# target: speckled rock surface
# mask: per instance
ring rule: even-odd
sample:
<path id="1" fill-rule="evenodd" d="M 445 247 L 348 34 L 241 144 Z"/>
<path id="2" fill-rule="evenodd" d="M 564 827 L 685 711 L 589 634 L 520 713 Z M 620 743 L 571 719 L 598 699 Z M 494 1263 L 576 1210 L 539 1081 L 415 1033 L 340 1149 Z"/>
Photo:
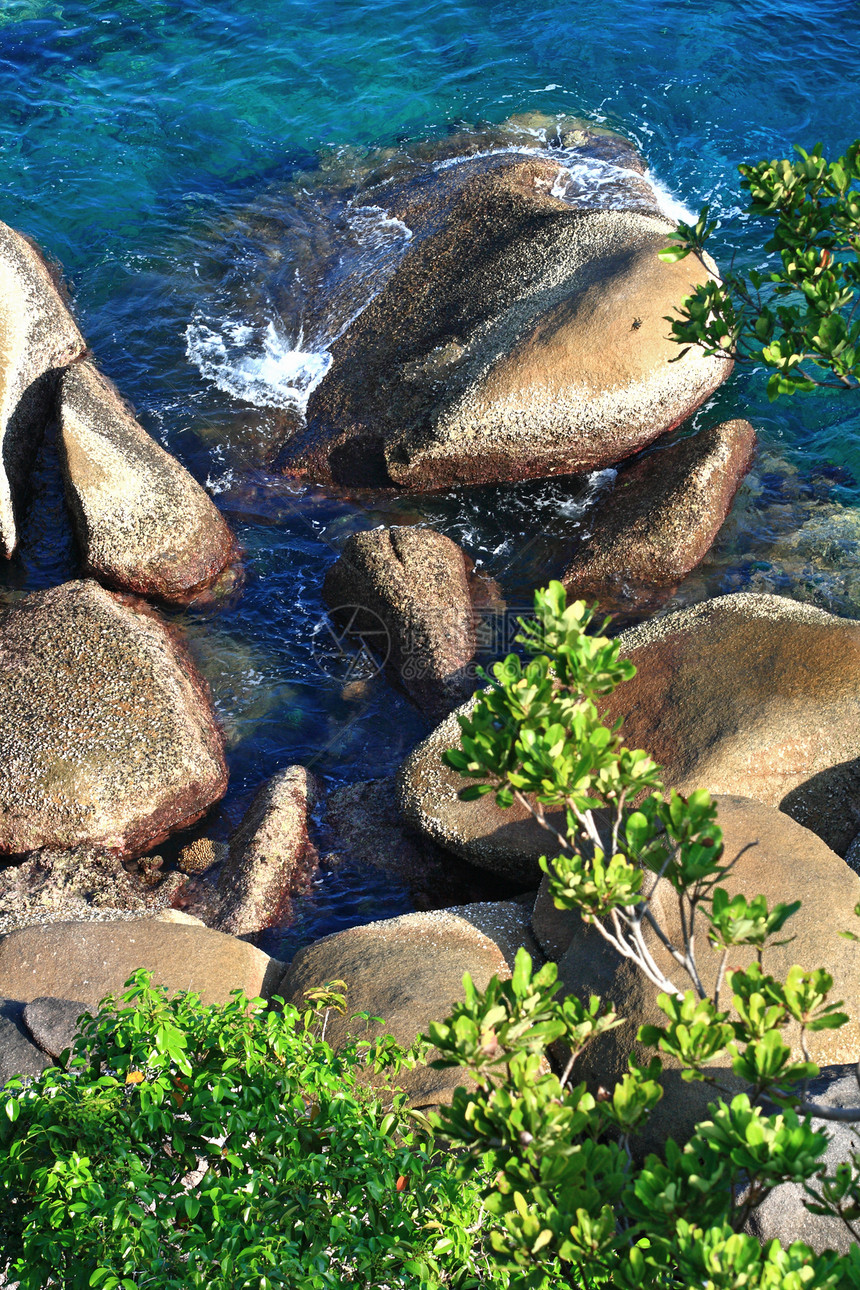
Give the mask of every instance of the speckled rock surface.
<path id="1" fill-rule="evenodd" d="M 64 367 L 84 353 L 86 345 L 39 251 L 20 234 L 0 222 L 0 418 L 0 554 L 10 555 L 17 546 L 19 525 L 28 476 L 47 421 L 51 414 L 59 375 Z"/>
<path id="2" fill-rule="evenodd" d="M 145 881 L 137 874 L 128 871 L 116 854 L 81 845 L 69 851 L 43 850 L 32 853 L 23 862 L 9 864 L 0 870 L 0 934 L 37 923 L 75 919 L 106 918 L 121 914 L 154 913 L 166 907 L 187 880 L 182 874 L 172 873 L 161 878 L 155 873 Z"/>
<path id="3" fill-rule="evenodd" d="M 739 793 L 780 808 L 817 834 L 842 856 L 856 835 L 860 796 L 860 624 L 781 597 L 743 593 L 719 598 L 654 620 L 621 636 L 623 652 L 637 665 L 637 675 L 606 700 L 610 719 L 624 717 L 623 737 L 628 746 L 646 749 L 663 767 L 665 783 L 684 791 L 707 787 L 712 793 Z"/>
<path id="4" fill-rule="evenodd" d="M 786 1248 L 799 1240 L 817 1252 L 835 1250 L 842 1254 L 848 1254 L 854 1242 L 841 1219 L 812 1214 L 803 1202 L 808 1198 L 800 1184 L 787 1182 L 776 1186 L 748 1220 L 745 1230 L 764 1244 L 776 1239 Z M 810 1082 L 808 1096 L 814 1103 L 834 1108 L 857 1107 L 860 1103 L 860 1095 L 855 1064 L 825 1066 L 818 1077 Z M 813 1117 L 810 1125 L 814 1131 L 826 1133 L 830 1140 L 821 1159 L 821 1164 L 831 1176 L 841 1163 L 851 1164 L 853 1155 L 860 1150 L 860 1135 L 857 1124 L 835 1122 Z"/>
<path id="5" fill-rule="evenodd" d="M 227 780 L 222 741 L 207 691 L 178 635 L 141 602 L 115 596 L 91 581 L 78 581 L 21 598 L 0 616 L 0 852 L 21 853 L 48 847 L 68 850 L 82 843 L 112 850 L 126 856 L 139 854 L 199 817 L 225 792 Z"/>
<path id="6" fill-rule="evenodd" d="M 329 1014 L 326 1039 L 336 1048 L 359 1023 L 350 1023 L 348 1016 L 362 1010 L 384 1019 L 384 1027 L 361 1028 L 361 1034 L 389 1033 L 407 1045 L 433 1021 L 445 1018 L 453 1002 L 463 999 L 462 976 L 468 970 L 479 989 L 484 989 L 492 975 L 509 976 L 518 942 L 533 947 L 523 907 L 506 901 L 407 915 L 354 928 L 324 938 L 298 952 L 277 992 L 290 1001 L 300 1002 L 304 991 L 336 978 L 348 982 L 347 1017 Z M 415 1107 L 448 1101 L 455 1087 L 464 1081 L 461 1072 L 421 1068 L 398 1076 Z"/>
<path id="7" fill-rule="evenodd" d="M 696 284 L 715 272 L 692 256 L 671 266 L 656 257 L 673 225 L 658 215 L 639 175 L 632 175 L 625 209 L 579 208 L 556 195 L 565 175 L 555 160 L 497 155 L 439 170 L 411 190 L 385 192 L 384 206 L 414 232 L 409 247 L 386 286 L 331 347 L 332 365 L 309 400 L 307 428 L 286 446 L 281 464 L 288 474 L 346 486 L 394 484 L 420 489 L 538 477 L 591 469 L 619 461 L 679 423 L 729 374 L 731 363 L 691 351 L 679 361 L 664 320 Z"/>
<path id="8" fill-rule="evenodd" d="M 790 943 L 766 950 L 764 968 L 781 979 L 794 963 L 811 970 L 822 966 L 835 978 L 831 1000 L 843 1000 L 850 1020 L 842 1029 L 820 1031 L 806 1037 L 812 1059 L 820 1065 L 855 1060 L 860 1049 L 860 981 L 856 946 L 839 935 L 857 924 L 853 909 L 860 899 L 860 878 L 816 836 L 779 811 L 744 797 L 726 795 L 717 798 L 726 858 L 733 859 L 748 843 L 753 843 L 721 882 L 731 895 L 741 892 L 750 897 L 763 893 L 771 907 L 781 901 L 802 900 L 801 908 L 785 929 Z M 538 907 L 532 918 L 532 929 L 547 952 L 561 947 L 563 920 L 571 940 L 559 960 L 559 976 L 567 992 L 587 998 L 592 992 L 613 1001 L 625 1023 L 590 1046 L 576 1064 L 577 1077 L 608 1087 L 624 1073 L 628 1053 L 633 1049 L 637 1029 L 642 1024 L 665 1024 L 656 1002 L 657 991 L 636 968 L 605 943 L 596 928 L 585 926 L 575 912 L 549 920 Z M 669 1134 L 684 1138 L 713 1096 L 712 1090 L 699 1084 L 684 1083 L 667 1057 L 666 1094 L 652 1117 L 645 1145 L 656 1145 Z M 676 898 L 668 883 L 659 882 L 651 905 L 662 927 L 678 945 L 681 939 Z M 714 989 L 721 957 L 702 936 L 697 938 L 697 963 L 706 990 Z M 690 985 L 651 931 L 645 930 L 646 943 L 660 969 L 685 990 Z M 731 966 L 746 967 L 756 958 L 753 950 L 740 946 L 731 953 Z M 796 1025 L 783 1032 L 801 1060 Z M 713 1065 L 726 1078 L 728 1063 L 718 1059 Z"/>
<path id="9" fill-rule="evenodd" d="M 287 920 L 290 896 L 307 887 L 308 874 L 316 867 L 318 856 L 308 834 L 308 814 L 315 802 L 318 790 L 313 776 L 300 766 L 289 766 L 274 776 L 262 786 L 232 839 L 219 876 L 218 890 L 221 902 L 219 913 L 213 924 L 220 930 L 235 935 L 246 935 Z"/>
<path id="10" fill-rule="evenodd" d="M 663 449 L 656 449 L 631 467 L 620 470 L 615 484 L 587 520 L 590 535 L 560 578 L 572 596 L 598 600 L 608 610 L 650 601 L 654 589 L 674 586 L 705 557 L 729 511 L 736 493 L 751 464 L 755 449 L 755 433 L 748 421 L 734 420 L 710 428 Z"/>
<path id="11" fill-rule="evenodd" d="M 349 537 L 337 562 L 327 571 L 322 596 L 339 624 L 366 635 L 367 644 L 384 657 L 390 672 L 423 711 L 436 720 L 464 701 L 475 685 L 468 666 L 476 648 L 475 626 L 468 575 L 471 563 L 453 541 L 430 528 L 396 527 L 358 533 Z"/>
<path id="12" fill-rule="evenodd" d="M 109 992 L 120 993 L 126 980 L 140 967 L 151 971 L 155 982 L 167 986 L 169 991 L 192 990 L 199 993 L 205 1003 L 227 1002 L 233 989 L 242 988 L 249 997 L 270 995 L 283 974 L 285 966 L 247 943 L 208 928 L 148 919 L 109 923 L 69 922 L 14 931 L 0 940 L 0 996 L 24 1003 L 43 996 L 81 1000 L 91 1009 Z"/>
<path id="13" fill-rule="evenodd" d="M 48 1056 L 57 1059 L 66 1048 L 71 1047 L 77 1028 L 77 1020 L 87 1009 L 83 1002 L 51 997 L 40 997 L 27 1003 L 23 1011 L 23 1021 L 34 1043 Z"/>
<path id="14" fill-rule="evenodd" d="M 88 361 L 69 368 L 62 380 L 60 441 L 67 493 L 77 535 L 88 570 L 114 587 L 181 603 L 213 581 L 239 553 L 233 534 L 206 492 L 181 465 L 143 430 L 113 387 Z"/>
<path id="15" fill-rule="evenodd" d="M 326 821 L 337 837 L 338 850 L 350 859 L 383 871 L 407 885 L 418 910 L 446 908 L 455 905 L 505 899 L 521 888 L 522 884 L 506 883 L 498 877 L 476 867 L 436 845 L 430 838 L 405 824 L 397 807 L 395 783 L 394 778 L 343 785 L 330 794 L 326 806 Z"/>
<path id="16" fill-rule="evenodd" d="M 408 824 L 443 848 L 481 868 L 486 869 L 522 886 L 538 885 L 543 877 L 538 861 L 552 846 L 552 839 L 518 803 L 505 810 L 498 808 L 492 794 L 467 802 L 460 801 L 457 794 L 470 782 L 443 764 L 440 757 L 445 750 L 459 745 L 458 713 L 468 712 L 473 704 L 472 699 L 444 720 L 404 761 L 396 778 L 398 808 Z M 548 815 L 556 828 L 564 826 L 561 812 Z"/>

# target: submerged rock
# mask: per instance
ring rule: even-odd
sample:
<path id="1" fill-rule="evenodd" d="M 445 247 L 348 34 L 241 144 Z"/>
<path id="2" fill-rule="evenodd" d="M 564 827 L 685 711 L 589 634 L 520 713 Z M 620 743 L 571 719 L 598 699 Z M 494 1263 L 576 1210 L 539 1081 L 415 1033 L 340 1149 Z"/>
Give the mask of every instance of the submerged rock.
<path id="1" fill-rule="evenodd" d="M 841 856 L 855 837 L 860 806 L 860 624 L 784 598 L 743 593 L 718 598 L 656 619 L 621 635 L 622 651 L 637 666 L 637 674 L 605 701 L 609 720 L 623 718 L 623 737 L 628 746 L 647 750 L 663 768 L 663 781 L 685 793 L 703 787 L 714 793 L 740 793 L 778 807 L 818 835 Z"/>
<path id="2" fill-rule="evenodd" d="M 469 581 L 470 561 L 453 541 L 430 528 L 396 527 L 352 534 L 337 562 L 327 571 L 322 596 L 339 624 L 364 637 L 372 647 L 379 641 L 390 671 L 423 711 L 437 720 L 463 701 L 473 688 L 469 665 L 477 645 Z"/>
<path id="3" fill-rule="evenodd" d="M 317 866 L 318 856 L 308 834 L 308 815 L 314 804 L 318 791 L 314 777 L 301 766 L 288 766 L 262 786 L 232 839 L 219 878 L 220 909 L 213 925 L 222 931 L 237 935 L 252 934 L 283 920 L 289 907 L 289 897 L 306 887 L 309 872 Z"/>
<path id="4" fill-rule="evenodd" d="M 284 973 L 284 965 L 247 943 L 208 928 L 146 918 L 114 923 L 69 922 L 14 931 L 0 940 L 0 995 L 26 1003 L 43 996 L 80 1000 L 92 1010 L 107 993 L 121 994 L 126 981 L 138 968 L 151 971 L 153 983 L 165 985 L 170 994 L 189 989 L 200 994 L 204 1003 L 227 1003 L 233 990 L 240 988 L 250 997 L 270 995 Z"/>
<path id="5" fill-rule="evenodd" d="M 380 190 L 378 201 L 414 235 L 388 282 L 331 347 L 331 367 L 308 400 L 307 427 L 286 446 L 282 460 L 285 473 L 349 487 L 392 483 L 415 490 L 571 473 L 605 466 L 633 453 L 682 421 L 729 374 L 731 363 L 691 350 L 677 362 L 678 347 L 666 337 L 666 319 L 693 287 L 716 272 L 692 256 L 671 266 L 657 259 L 672 226 L 642 194 L 642 176 L 629 172 L 633 188 L 627 208 L 598 209 L 562 199 L 568 168 L 548 156 L 504 154 L 438 167 L 400 188 Z"/>
<path id="6" fill-rule="evenodd" d="M 351 1033 L 359 1037 L 389 1033 L 407 1047 L 434 1020 L 445 1020 L 453 1003 L 463 999 L 462 975 L 468 970 L 477 988 L 484 989 L 493 975 L 509 978 L 517 948 L 522 944 L 538 954 L 526 925 L 526 911 L 519 905 L 500 901 L 413 914 L 352 928 L 326 937 L 299 951 L 277 991 L 287 1000 L 302 1005 L 304 992 L 334 979 L 347 982 L 347 1015 L 329 1014 L 325 1038 L 337 1049 Z M 426 1106 L 449 1101 L 454 1089 L 464 1081 L 457 1069 L 437 1071 L 422 1067 L 401 1073 L 397 1080 L 405 1089 L 413 1106 Z M 360 1010 L 383 1019 L 382 1027 L 349 1019 Z"/>
<path id="7" fill-rule="evenodd" d="M 85 352 L 86 345 L 40 252 L 29 240 L 0 222 L 0 379 L 0 552 L 10 557 L 17 545 L 22 503 L 28 477 L 48 419 L 52 414 L 57 384 L 62 369 Z"/>
<path id="8" fill-rule="evenodd" d="M 600 507 L 589 520 L 590 534 L 560 578 L 572 596 L 596 597 L 606 609 L 649 600 L 653 589 L 674 586 L 704 558 L 717 536 L 753 458 L 756 442 L 754 428 L 745 420 L 735 420 L 720 424 L 651 454 L 628 469 L 621 470 L 612 491 L 602 499 Z"/>
<path id="9" fill-rule="evenodd" d="M 87 569 L 114 587 L 181 603 L 213 582 L 239 552 L 232 532 L 208 495 L 185 469 L 143 430 L 110 383 L 88 362 L 72 366 L 62 379 L 61 447 L 68 499 Z"/>
<path id="10" fill-rule="evenodd" d="M 207 691 L 177 633 L 145 604 L 111 594 L 92 581 L 77 581 L 21 598 L 0 616 L 0 853 L 22 853 L 45 848 L 68 850 L 83 843 L 130 856 L 141 854 L 176 830 L 191 824 L 223 795 L 227 782 L 222 740 Z"/>

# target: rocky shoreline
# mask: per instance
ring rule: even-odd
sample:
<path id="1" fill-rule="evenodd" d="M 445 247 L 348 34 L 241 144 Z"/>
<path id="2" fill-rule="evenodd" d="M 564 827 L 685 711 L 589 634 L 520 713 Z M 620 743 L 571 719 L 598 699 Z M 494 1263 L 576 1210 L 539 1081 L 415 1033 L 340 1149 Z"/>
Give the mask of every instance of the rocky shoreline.
<path id="1" fill-rule="evenodd" d="M 467 970 L 479 984 L 510 969 L 518 946 L 557 960 L 569 991 L 609 995 L 630 1020 L 588 1078 L 610 1078 L 654 1001 L 577 921 L 550 907 L 537 862 L 547 846 L 527 812 L 457 798 L 461 782 L 439 759 L 458 739 L 456 710 L 469 703 L 487 625 L 506 613 L 505 589 L 480 577 L 459 545 L 433 528 L 395 524 L 350 536 L 319 586 L 333 619 L 437 727 L 408 755 L 395 780 L 368 779 L 328 794 L 303 765 L 285 765 L 260 790 L 228 844 L 198 831 L 167 868 L 152 850 L 203 819 L 228 787 L 223 731 L 179 630 L 158 611 L 239 585 L 241 554 L 235 536 L 204 489 L 148 435 L 94 363 L 52 271 L 27 239 L 0 224 L 0 384 L 0 539 L 8 556 L 15 550 L 34 456 L 50 421 L 59 424 L 59 456 L 83 577 L 17 598 L 0 613 L 0 923 L 0 1079 L 37 1072 L 60 1053 L 76 1016 L 143 966 L 172 989 L 197 989 L 214 1002 L 236 989 L 294 999 L 323 979 L 347 979 L 351 1006 L 381 1017 L 404 1042 L 447 1011 Z M 749 422 L 732 418 L 685 437 L 671 436 L 729 374 L 730 363 L 691 354 L 672 364 L 664 318 L 715 265 L 656 258 L 670 229 L 629 143 L 579 129 L 581 157 L 612 172 L 602 205 L 570 198 L 558 159 L 498 149 L 366 190 L 411 231 L 409 244 L 381 289 L 331 346 L 331 365 L 309 400 L 306 422 L 279 446 L 278 470 L 326 489 L 420 491 L 613 468 L 615 483 L 561 577 L 570 594 L 598 600 L 607 610 L 654 609 L 707 555 L 755 458 L 756 434 Z M 860 895 L 853 865 L 860 828 L 860 624 L 782 598 L 742 593 L 656 617 L 620 636 L 638 674 L 608 701 L 631 746 L 646 748 L 662 765 L 667 786 L 715 792 L 730 850 L 757 844 L 732 881 L 773 901 L 803 898 L 795 959 L 829 967 L 838 994 L 860 1016 L 846 930 Z M 298 953 L 289 968 L 252 944 L 269 927 L 286 922 L 319 863 L 319 819 L 345 854 L 403 880 L 421 911 L 328 935 Z M 656 1143 L 692 1123 L 702 1104 L 690 1095 L 666 1098 L 652 1128 Z M 815 1059 L 833 1071 L 857 1057 L 857 1025 L 825 1034 Z M 422 1068 L 408 1088 L 415 1107 L 451 1096 L 448 1076 Z"/>

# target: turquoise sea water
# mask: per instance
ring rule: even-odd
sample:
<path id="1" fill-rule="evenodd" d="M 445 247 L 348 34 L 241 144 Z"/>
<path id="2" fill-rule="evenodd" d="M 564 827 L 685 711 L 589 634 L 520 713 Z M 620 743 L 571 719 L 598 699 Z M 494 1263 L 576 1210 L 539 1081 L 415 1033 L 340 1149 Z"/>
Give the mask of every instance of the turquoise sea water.
<path id="1" fill-rule="evenodd" d="M 78 317 L 99 362 L 135 406 L 144 425 L 208 485 L 236 527 L 247 555 L 245 587 L 220 608 L 180 614 L 217 698 L 230 743 L 231 790 L 212 827 L 225 832 L 259 782 L 286 762 L 304 761 L 331 783 L 389 773 L 426 727 L 412 708 L 379 677 L 350 690 L 319 667 L 311 632 L 321 616 L 321 580 L 346 533 L 384 521 L 430 521 L 452 535 L 517 598 L 548 573 L 566 534 L 572 539 L 590 489 L 580 480 L 361 505 L 286 484 L 262 466 L 313 359 L 314 346 L 301 334 L 303 257 L 326 233 L 333 191 L 345 190 L 382 147 L 410 157 L 423 141 L 499 123 L 514 112 L 569 113 L 616 129 L 638 144 L 663 189 L 691 211 L 707 200 L 722 220 L 715 252 L 723 262 L 757 263 L 762 232 L 742 216 L 735 167 L 743 160 L 788 154 L 793 143 L 822 142 L 832 154 L 860 133 L 860 7 L 855 0 L 656 0 L 647 7 L 629 0 L 534 5 L 452 0 L 233 0 L 229 3 L 118 0 L 8 0 L 0 9 L 0 218 L 31 235 L 64 265 Z M 855 396 L 825 395 L 768 406 L 759 374 L 738 373 L 698 418 L 748 415 L 761 434 L 762 460 L 711 558 L 677 593 L 681 601 L 748 586 L 812 600 L 838 613 L 860 616 L 860 407 Z M 0 595 L 57 582 L 75 572 L 75 553 L 63 523 L 59 482 L 46 453 L 22 553 L 0 575 Z M 336 926 L 410 907 L 406 893 L 347 867 L 320 879 L 283 946 Z M 397 235 L 374 227 L 361 233 L 367 264 Z"/>

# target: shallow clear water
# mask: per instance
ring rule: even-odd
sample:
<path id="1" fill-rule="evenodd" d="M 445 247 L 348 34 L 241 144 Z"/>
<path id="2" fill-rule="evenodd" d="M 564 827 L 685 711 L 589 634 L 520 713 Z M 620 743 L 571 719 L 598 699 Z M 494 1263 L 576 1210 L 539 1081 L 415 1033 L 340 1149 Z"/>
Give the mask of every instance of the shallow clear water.
<path id="1" fill-rule="evenodd" d="M 0 18 L 0 218 L 31 235 L 64 265 L 81 325 L 100 363 L 138 410 L 141 422 L 209 487 L 236 527 L 247 556 L 245 586 L 220 608 L 180 614 L 216 695 L 230 745 L 231 789 L 213 828 L 225 832 L 257 784 L 285 762 L 304 761 L 330 782 L 387 774 L 427 727 L 409 704 L 378 677 L 352 688 L 321 666 L 312 631 L 322 616 L 321 579 L 347 533 L 382 522 L 430 522 L 453 536 L 518 600 L 548 573 L 606 482 L 574 480 L 357 504 L 285 483 L 264 469 L 296 399 L 322 371 L 319 279 L 308 278 L 308 264 L 336 264 L 346 237 L 352 256 L 347 275 L 331 271 L 323 285 L 343 319 L 404 245 L 407 234 L 351 197 L 351 183 L 381 158 L 418 156 L 421 141 L 472 131 L 520 112 L 569 113 L 614 128 L 638 144 L 664 191 L 693 211 L 707 199 L 721 219 L 715 254 L 755 264 L 762 232 L 741 215 L 736 168 L 742 160 L 788 154 L 793 143 L 822 141 L 831 154 L 860 133 L 860 8 L 855 0 L 674 0 L 525 4 L 412 0 L 232 0 L 223 4 L 170 0 L 6 0 Z M 838 613 L 860 616 L 860 405 L 849 396 L 823 395 L 768 406 L 759 374 L 740 373 L 723 386 L 699 422 L 746 414 L 760 432 L 763 455 L 711 557 L 677 592 L 681 601 L 746 586 L 814 600 Z M 46 455 L 22 553 L 0 575 L 0 595 L 57 582 L 75 572 L 75 551 L 63 527 L 59 486 Z M 322 929 L 409 907 L 403 891 L 346 868 L 302 904 L 290 944 Z"/>

